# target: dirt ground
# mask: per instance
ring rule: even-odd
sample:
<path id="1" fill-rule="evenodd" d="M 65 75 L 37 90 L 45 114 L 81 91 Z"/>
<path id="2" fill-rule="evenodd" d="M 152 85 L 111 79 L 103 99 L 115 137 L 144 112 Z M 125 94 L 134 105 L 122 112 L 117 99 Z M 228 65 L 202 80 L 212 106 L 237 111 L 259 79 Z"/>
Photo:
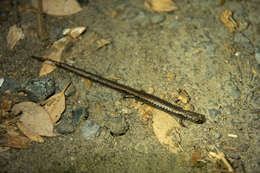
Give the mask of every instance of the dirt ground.
<path id="1" fill-rule="evenodd" d="M 83 11 L 71 16 L 63 17 L 45 16 L 46 27 L 49 34 L 48 42 L 52 43 L 62 37 L 62 29 L 80 26 L 88 26 L 87 30 L 80 38 L 67 48 L 62 57 L 62 61 L 77 67 L 93 72 L 110 79 L 118 78 L 116 82 L 149 92 L 151 87 L 154 95 L 159 96 L 164 95 L 168 101 L 174 102 L 173 93 L 179 89 L 184 90 L 189 94 L 191 107 L 196 111 L 206 115 L 206 122 L 202 124 L 195 124 L 191 122 L 184 122 L 188 128 L 180 127 L 178 130 L 179 136 L 178 140 L 182 150 L 176 153 L 171 152 L 167 146 L 161 144 L 154 133 L 152 123 L 153 119 L 144 120 L 139 112 L 130 104 L 136 104 L 132 99 L 122 99 L 122 94 L 94 83 L 88 88 L 85 80 L 78 76 L 61 69 L 57 69 L 49 76 L 56 82 L 56 92 L 60 90 L 67 81 L 72 81 L 71 87 L 73 91 L 66 98 L 66 110 L 63 116 L 69 116 L 73 109 L 85 107 L 88 111 L 88 119 L 100 126 L 99 134 L 93 138 L 86 140 L 82 135 L 79 124 L 75 132 L 54 137 L 45 137 L 45 142 L 41 144 L 34 142 L 26 149 L 10 149 L 6 151 L 0 152 L 0 172 L 96 172 L 187 172 L 228 172 L 226 165 L 210 156 L 208 152 L 223 153 L 235 172 L 255 173 L 260 172 L 260 70 L 260 0 L 229 0 L 221 5 L 220 1 L 194 0 L 176 0 L 179 10 L 172 12 L 159 14 L 145 9 L 143 0 L 112 0 L 108 1 L 100 0 L 90 1 L 82 5 Z M 42 56 L 48 47 L 37 37 L 37 20 L 36 15 L 29 13 L 20 13 L 18 24 L 23 30 L 25 37 L 16 46 L 13 51 L 7 50 L 6 36 L 10 27 L 16 23 L 11 19 L 1 22 L 0 31 L 0 77 L 13 80 L 18 85 L 22 85 L 28 80 L 38 77 L 42 63 L 32 59 L 32 55 Z M 111 134 L 107 124 L 110 119 L 119 116 L 124 117 L 128 128 L 124 134 L 118 136 Z M 232 10 L 233 18 L 238 25 L 233 33 L 229 32 L 220 19 L 221 13 L 225 10 Z M 112 42 L 97 50 L 89 43 L 91 39 L 104 39 Z"/>

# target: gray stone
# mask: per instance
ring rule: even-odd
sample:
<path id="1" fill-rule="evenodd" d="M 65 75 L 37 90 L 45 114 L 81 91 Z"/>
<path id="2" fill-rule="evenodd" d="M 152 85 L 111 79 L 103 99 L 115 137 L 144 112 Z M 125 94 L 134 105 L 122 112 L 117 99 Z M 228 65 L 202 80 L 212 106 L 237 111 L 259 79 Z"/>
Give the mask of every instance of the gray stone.
<path id="1" fill-rule="evenodd" d="M 221 112 L 216 109 L 209 109 L 208 111 L 210 116 L 211 116 L 212 119 L 215 119 L 218 114 L 221 114 L 219 113 Z"/>
<path id="2" fill-rule="evenodd" d="M 158 14 L 156 15 L 151 18 L 151 22 L 154 24 L 158 24 L 163 22 L 166 18 L 165 15 L 161 14 Z"/>
<path id="3" fill-rule="evenodd" d="M 235 83 L 229 80 L 228 80 L 226 81 L 225 81 L 223 86 L 222 87 L 222 88 L 225 92 L 227 94 L 230 96 L 234 97 L 234 99 L 236 99 L 240 96 L 240 92 L 236 85 L 234 84 Z"/>
<path id="4" fill-rule="evenodd" d="M 217 139 L 221 138 L 221 134 L 220 133 L 216 133 L 215 136 Z"/>
<path id="5" fill-rule="evenodd" d="M 258 96 L 252 101 L 252 105 L 256 108 L 260 109 L 260 96 Z"/>
<path id="6" fill-rule="evenodd" d="M 88 140 L 95 137 L 99 136 L 99 132 L 100 126 L 93 122 L 89 120 L 86 120 L 81 127 L 81 133 L 83 137 L 87 140 Z"/>
<path id="7" fill-rule="evenodd" d="M 228 155 L 230 156 L 229 157 L 233 158 L 231 159 L 236 159 L 237 160 L 241 159 L 240 155 L 239 154 L 232 153 Z"/>
<path id="8" fill-rule="evenodd" d="M 15 80 L 8 78 L 4 80 L 0 88 L 0 93 L 5 91 L 7 90 L 11 90 L 9 91 L 13 92 L 17 91 L 20 87 L 20 86 Z"/>
<path id="9" fill-rule="evenodd" d="M 242 48 L 246 51 L 250 53 L 254 53 L 254 51 L 255 51 L 253 46 L 250 41 L 246 36 L 241 33 L 236 33 L 234 37 L 234 42 L 236 43 Z"/>
<path id="10" fill-rule="evenodd" d="M 68 118 L 69 117 L 65 117 L 61 119 L 59 123 L 55 128 L 55 131 L 59 133 L 60 134 L 69 134 L 74 132 L 75 131 L 75 127 L 72 122 L 72 119 Z"/>
<path id="11" fill-rule="evenodd" d="M 51 78 L 45 77 L 41 77 L 43 78 L 38 78 L 32 79 L 25 83 L 22 87 L 22 91 L 26 93 L 31 100 L 37 102 L 44 100 L 50 96 L 55 92 L 55 83 Z"/>
<path id="12" fill-rule="evenodd" d="M 257 64 L 260 64 L 260 49 L 257 45 L 255 48 L 255 58 L 257 62 Z"/>
<path id="13" fill-rule="evenodd" d="M 80 108 L 79 108 L 72 110 L 72 119 L 74 126 L 80 125 L 79 124 L 83 118 L 87 119 L 88 117 L 88 111 L 86 107 L 82 107 Z"/>

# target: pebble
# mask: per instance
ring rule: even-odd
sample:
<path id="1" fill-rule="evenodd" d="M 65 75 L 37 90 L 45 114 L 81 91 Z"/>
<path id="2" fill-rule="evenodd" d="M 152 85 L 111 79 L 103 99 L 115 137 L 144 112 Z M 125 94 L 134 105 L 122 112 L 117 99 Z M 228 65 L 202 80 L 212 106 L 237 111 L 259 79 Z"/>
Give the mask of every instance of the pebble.
<path id="1" fill-rule="evenodd" d="M 257 64 L 260 64 L 260 49 L 257 45 L 255 48 L 255 57 Z"/>
<path id="2" fill-rule="evenodd" d="M 0 78 L 0 87 L 1 87 L 4 81 L 4 78 Z"/>
<path id="3" fill-rule="evenodd" d="M 78 125 L 79 125 L 83 118 L 83 117 L 87 119 L 88 117 L 88 113 L 87 108 L 83 107 L 82 107 L 74 110 L 72 110 L 72 115 L 71 117 L 67 116 L 63 116 L 60 121 L 60 122 L 55 128 L 56 131 L 61 134 L 68 134 L 73 133 L 76 129 Z"/>
<path id="4" fill-rule="evenodd" d="M 121 116 L 117 117 L 113 117 L 107 120 L 109 121 L 105 124 L 107 128 L 108 128 L 113 136 L 119 136 L 124 135 L 127 131 L 129 127 L 126 121 L 125 117 Z"/>
<path id="5" fill-rule="evenodd" d="M 45 77 L 41 77 L 43 78 L 38 78 L 32 79 L 25 83 L 22 87 L 22 91 L 24 91 L 32 101 L 38 102 L 44 100 L 50 96 L 55 92 L 55 82 L 51 78 Z"/>
<path id="6" fill-rule="evenodd" d="M 88 140 L 95 137 L 99 136 L 99 132 L 100 126 L 93 122 L 89 120 L 86 120 L 81 127 L 81 133 L 83 137 L 87 140 Z"/>
<path id="7" fill-rule="evenodd" d="M 154 15 L 151 19 L 151 22 L 154 24 L 158 24 L 163 22 L 163 20 L 164 22 L 166 18 L 165 15 L 161 14 L 156 14 L 158 15 Z"/>
<path id="8" fill-rule="evenodd" d="M 75 130 L 75 126 L 73 124 L 72 119 L 71 119 L 67 117 L 64 117 L 60 120 L 59 124 L 55 127 L 55 131 L 59 133 L 60 134 L 70 134 L 74 132 Z"/>
<path id="9" fill-rule="evenodd" d="M 230 158 L 231 157 L 233 159 L 237 160 L 241 159 L 241 158 L 239 154 L 231 153 L 232 154 L 228 154 Z"/>
<path id="10" fill-rule="evenodd" d="M 211 116 L 212 119 L 215 119 L 218 114 L 221 114 L 219 113 L 221 112 L 216 109 L 209 109 L 208 111 L 210 116 Z"/>
<path id="11" fill-rule="evenodd" d="M 260 96 L 257 96 L 252 102 L 252 104 L 255 108 L 260 109 Z"/>
<path id="12" fill-rule="evenodd" d="M 20 86 L 15 80 L 8 78 L 4 80 L 3 78 L 0 79 L 3 79 L 2 84 L 0 88 L 0 93 L 5 91 L 8 90 L 12 92 L 13 92 L 17 91 L 20 87 Z"/>
<path id="13" fill-rule="evenodd" d="M 250 53 L 254 53 L 255 50 L 254 49 L 253 45 L 251 44 L 249 39 L 241 33 L 236 33 L 234 37 L 234 42 L 238 44 L 248 52 Z"/>
<path id="14" fill-rule="evenodd" d="M 137 13 L 139 14 L 134 18 L 134 22 L 143 27 L 146 27 L 149 23 L 149 19 L 145 13 L 141 11 Z"/>
<path id="15" fill-rule="evenodd" d="M 82 108 L 78 108 L 74 110 L 72 110 L 72 117 L 73 123 L 75 126 L 79 125 L 79 124 L 83 118 L 87 119 L 88 117 L 88 111 L 86 107 L 80 107 Z"/>
<path id="16" fill-rule="evenodd" d="M 225 81 L 222 87 L 222 88 L 225 92 L 227 94 L 230 96 L 231 96 L 235 99 L 239 98 L 240 94 L 240 92 L 236 85 L 232 82 L 233 81 L 228 80 L 226 81 Z"/>
<path id="17" fill-rule="evenodd" d="M 221 134 L 220 133 L 216 133 L 215 135 L 216 139 L 217 139 L 221 138 Z"/>

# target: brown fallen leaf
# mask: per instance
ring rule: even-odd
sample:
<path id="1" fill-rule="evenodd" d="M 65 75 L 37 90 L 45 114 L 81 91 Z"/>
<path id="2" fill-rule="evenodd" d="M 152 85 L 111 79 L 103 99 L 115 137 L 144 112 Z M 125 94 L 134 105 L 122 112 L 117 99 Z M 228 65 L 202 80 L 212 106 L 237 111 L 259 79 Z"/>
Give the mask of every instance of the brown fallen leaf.
<path id="1" fill-rule="evenodd" d="M 198 164 L 198 162 L 202 160 L 201 153 L 198 151 L 194 151 L 192 154 L 192 156 L 190 160 L 191 164 L 194 165 Z"/>
<path id="2" fill-rule="evenodd" d="M 50 53 L 45 57 L 59 62 L 61 59 L 62 54 L 68 44 L 70 43 L 71 39 L 71 38 L 67 36 L 55 42 L 52 46 L 50 50 Z M 44 61 L 46 62 L 43 62 L 42 68 L 41 68 L 39 76 L 43 76 L 53 71 L 56 67 L 54 64 L 49 61 Z"/>
<path id="3" fill-rule="evenodd" d="M 93 83 L 89 80 L 85 78 L 83 78 L 83 79 L 85 83 L 86 88 L 89 89 L 91 88 L 92 84 Z"/>
<path id="4" fill-rule="evenodd" d="M 0 153 L 3 152 L 7 151 L 11 148 L 9 147 L 1 147 L 0 145 Z"/>
<path id="5" fill-rule="evenodd" d="M 11 132 L 7 131 L 9 132 L 0 136 L 0 145 L 2 146 L 14 148 L 28 148 L 30 143 L 30 140 L 26 137 L 20 135 L 19 133 L 14 131 Z"/>
<path id="6" fill-rule="evenodd" d="M 46 110 L 39 105 L 33 102 L 22 102 L 17 104 L 12 108 L 12 112 L 15 114 L 22 112 L 20 119 L 20 123 L 16 123 L 20 129 L 26 136 L 30 138 L 30 133 L 32 137 L 33 136 L 55 136 L 57 135 L 53 133 L 53 125 L 50 117 Z"/>
<path id="7" fill-rule="evenodd" d="M 232 32 L 231 33 L 235 31 L 238 25 L 234 19 L 232 17 L 232 11 L 230 10 L 224 10 L 221 14 L 220 18 L 225 27 L 230 31 L 228 32 Z"/>
<path id="8" fill-rule="evenodd" d="M 43 12 L 45 12 L 47 14 L 57 16 L 62 16 L 71 15 L 80 12 L 82 9 L 76 0 L 43 0 Z M 38 7 L 37 0 L 31 0 L 31 3 L 33 7 L 38 9 Z"/>
<path id="9" fill-rule="evenodd" d="M 181 127 L 180 126 L 179 123 L 172 117 L 168 114 L 164 112 L 154 109 L 153 114 L 153 124 L 152 124 L 154 132 L 156 136 L 160 143 L 168 148 L 170 152 L 175 153 L 176 153 L 182 150 L 181 146 L 179 145 L 180 141 L 180 137 L 176 130 Z"/>
<path id="10" fill-rule="evenodd" d="M 171 0 L 145 0 L 144 4 L 146 8 L 151 9 L 151 10 L 159 13 L 164 12 L 168 12 L 177 10 L 178 8 L 175 3 Z"/>
<path id="11" fill-rule="evenodd" d="M 68 28 L 63 31 L 63 35 L 67 35 L 74 39 L 77 39 L 85 30 L 86 32 L 87 27 L 85 26 L 78 26 L 80 27 Z"/>
<path id="12" fill-rule="evenodd" d="M 38 143 L 43 143 L 44 141 L 44 140 L 41 136 L 30 132 L 21 122 L 17 122 L 17 124 L 18 128 L 22 131 L 24 135 L 28 137 L 31 141 L 40 142 Z"/>
<path id="13" fill-rule="evenodd" d="M 60 39 L 53 44 L 50 49 L 48 55 L 44 56 L 47 58 L 60 62 L 63 52 L 71 42 L 75 41 L 75 39 L 79 37 L 87 28 L 88 27 L 82 26 L 78 27 L 72 28 L 71 29 L 67 29 L 62 33 L 67 36 Z M 45 61 L 40 71 L 39 76 L 43 76 L 53 71 L 56 67 L 53 63 L 49 61 Z"/>
<path id="14" fill-rule="evenodd" d="M 22 29 L 16 26 L 16 25 L 12 25 L 14 26 L 10 27 L 7 37 L 7 47 L 11 50 L 13 50 L 18 41 L 24 37 L 24 35 Z"/>
<path id="15" fill-rule="evenodd" d="M 56 123 L 60 118 L 62 113 L 64 112 L 65 108 L 65 96 L 64 94 L 66 90 L 70 84 L 71 83 L 67 83 L 63 90 L 59 93 L 54 95 L 47 100 L 46 101 L 44 107 L 44 108 L 49 114 L 51 120 L 53 124 L 57 124 Z"/>
<path id="16" fill-rule="evenodd" d="M 105 46 L 106 45 L 110 44 L 111 42 L 111 41 L 103 39 L 99 40 L 97 42 L 97 49 L 99 49 Z"/>

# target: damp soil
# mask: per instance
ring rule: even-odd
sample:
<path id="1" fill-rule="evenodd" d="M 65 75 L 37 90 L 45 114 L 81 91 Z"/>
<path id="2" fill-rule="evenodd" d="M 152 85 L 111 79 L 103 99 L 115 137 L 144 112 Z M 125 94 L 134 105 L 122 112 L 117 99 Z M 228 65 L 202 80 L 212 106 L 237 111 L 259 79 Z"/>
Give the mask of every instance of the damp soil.
<path id="1" fill-rule="evenodd" d="M 62 88 L 68 80 L 72 82 L 71 86 L 75 90 L 66 97 L 66 110 L 63 115 L 70 115 L 73 109 L 81 107 L 86 107 L 88 111 L 88 119 L 100 126 L 99 135 L 87 140 L 82 136 L 79 124 L 75 132 L 54 137 L 45 138 L 45 143 L 33 143 L 26 149 L 11 149 L 0 153 L 1 161 L 1 172 L 134 172 L 228 172 L 225 165 L 221 162 L 209 157 L 209 152 L 223 152 L 235 172 L 244 172 L 253 173 L 260 172 L 260 114 L 259 57 L 258 46 L 260 46 L 260 20 L 259 16 L 260 6 L 259 1 L 255 0 L 244 1 L 235 0 L 227 1 L 223 4 L 219 1 L 207 1 L 203 0 L 189 1 L 176 0 L 179 10 L 173 12 L 160 14 L 152 12 L 144 8 L 143 0 L 113 0 L 109 1 L 97 0 L 82 4 L 83 11 L 75 15 L 64 17 L 45 16 L 45 22 L 49 37 L 48 43 L 41 41 L 37 35 L 37 16 L 30 13 L 19 13 L 19 19 L 17 25 L 22 28 L 25 36 L 16 46 L 13 51 L 7 50 L 6 37 L 10 26 L 16 24 L 11 19 L 1 22 L 0 33 L 0 75 L 6 79 L 11 79 L 21 84 L 30 79 L 37 78 L 42 64 L 30 57 L 34 55 L 41 56 L 45 53 L 49 44 L 54 42 L 61 38 L 63 29 L 79 26 L 88 26 L 87 31 L 64 51 L 61 61 L 100 75 L 107 78 L 143 91 L 149 91 L 152 87 L 154 95 L 159 96 L 163 95 L 169 102 L 174 102 L 173 93 L 179 89 L 185 90 L 190 98 L 190 104 L 195 111 L 206 115 L 207 122 L 200 124 L 195 124 L 188 122 L 184 122 L 187 127 L 179 128 L 181 152 L 175 153 L 170 152 L 167 146 L 161 144 L 153 132 L 152 119 L 144 121 L 138 111 L 131 106 L 132 100 L 126 99 L 118 92 L 94 83 L 90 87 L 86 87 L 86 81 L 80 77 L 61 69 L 57 69 L 51 74 L 51 78 Z M 119 135 L 112 135 L 106 125 L 107 119 L 119 116 L 124 117 L 128 127 L 127 131 Z M 220 20 L 220 16 L 223 11 L 230 9 L 233 13 L 233 18 L 240 24 L 234 33 L 230 33 Z M 108 40 L 112 43 L 98 49 L 94 47 L 91 40 Z"/>

